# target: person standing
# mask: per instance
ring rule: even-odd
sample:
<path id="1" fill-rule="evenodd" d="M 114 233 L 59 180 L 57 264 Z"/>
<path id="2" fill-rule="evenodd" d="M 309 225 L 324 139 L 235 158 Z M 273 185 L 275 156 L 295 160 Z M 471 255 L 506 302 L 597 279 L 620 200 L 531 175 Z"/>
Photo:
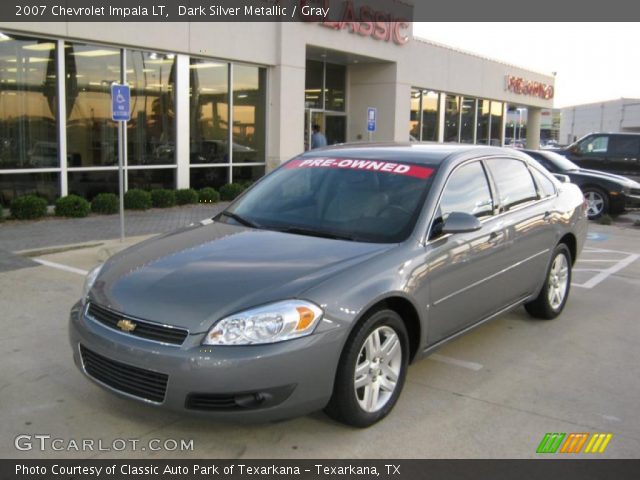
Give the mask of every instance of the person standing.
<path id="1" fill-rule="evenodd" d="M 327 146 L 327 141 L 325 135 L 321 132 L 320 127 L 317 123 L 312 126 L 311 149 L 321 148 Z"/>

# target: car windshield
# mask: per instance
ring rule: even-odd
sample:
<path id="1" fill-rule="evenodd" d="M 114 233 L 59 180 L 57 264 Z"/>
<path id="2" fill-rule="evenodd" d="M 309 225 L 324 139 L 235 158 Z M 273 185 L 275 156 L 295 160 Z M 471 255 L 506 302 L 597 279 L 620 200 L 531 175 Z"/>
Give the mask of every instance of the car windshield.
<path id="1" fill-rule="evenodd" d="M 553 152 L 546 152 L 540 155 L 547 159 L 555 165 L 559 169 L 562 171 L 572 171 L 579 170 L 579 166 L 574 163 L 565 157 L 557 153 Z"/>
<path id="2" fill-rule="evenodd" d="M 340 158 L 312 158 L 303 157 L 290 161 L 261 181 L 228 209 L 217 217 L 219 221 L 240 223 L 244 225 L 299 234 L 357 241 L 383 243 L 396 243 L 405 240 L 412 230 L 432 181 L 434 169 L 426 166 L 388 161 L 383 161 Z"/>

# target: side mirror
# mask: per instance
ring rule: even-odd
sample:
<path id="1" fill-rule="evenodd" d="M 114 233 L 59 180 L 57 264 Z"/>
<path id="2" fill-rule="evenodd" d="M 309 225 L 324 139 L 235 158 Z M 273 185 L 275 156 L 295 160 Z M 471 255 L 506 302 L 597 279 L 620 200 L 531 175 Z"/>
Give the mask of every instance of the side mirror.
<path id="1" fill-rule="evenodd" d="M 478 218 L 467 213 L 459 212 L 452 212 L 447 218 L 442 228 L 442 234 L 450 234 L 472 232 L 482 229 L 482 226 Z"/>
<path id="2" fill-rule="evenodd" d="M 574 145 L 569 148 L 570 153 L 574 154 L 575 155 L 581 155 L 581 151 L 578 145 Z"/>
<path id="3" fill-rule="evenodd" d="M 569 176 L 562 174 L 560 174 L 554 173 L 553 176 L 562 183 L 570 183 L 571 181 Z"/>

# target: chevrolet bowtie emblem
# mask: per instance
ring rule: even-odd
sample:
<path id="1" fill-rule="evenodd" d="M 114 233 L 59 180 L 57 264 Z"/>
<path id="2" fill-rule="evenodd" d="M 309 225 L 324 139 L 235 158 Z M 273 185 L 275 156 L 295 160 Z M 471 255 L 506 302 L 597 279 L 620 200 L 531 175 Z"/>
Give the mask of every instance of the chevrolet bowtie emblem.
<path id="1" fill-rule="evenodd" d="M 122 319 L 118 321 L 117 326 L 119 328 L 123 331 L 126 332 L 130 332 L 134 331 L 137 325 L 133 322 L 129 320 L 125 319 Z"/>

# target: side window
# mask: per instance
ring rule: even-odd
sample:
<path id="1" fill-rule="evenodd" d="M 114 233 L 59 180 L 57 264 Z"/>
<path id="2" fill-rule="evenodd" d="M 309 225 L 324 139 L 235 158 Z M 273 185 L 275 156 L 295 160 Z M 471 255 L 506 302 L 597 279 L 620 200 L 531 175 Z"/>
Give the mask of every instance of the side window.
<path id="1" fill-rule="evenodd" d="M 587 138 L 578 144 L 579 151 L 584 154 L 600 153 L 602 154 L 607 152 L 609 141 L 609 135 L 595 135 Z"/>
<path id="2" fill-rule="evenodd" d="M 518 204 L 537 199 L 537 191 L 532 177 L 527 167 L 524 162 L 518 160 L 508 159 L 491 159 L 486 162 L 496 183 L 499 197 L 499 204 L 502 209 L 508 209 Z"/>
<path id="3" fill-rule="evenodd" d="M 624 157 L 636 157 L 640 152 L 640 136 L 628 136 L 616 135 L 611 138 L 609 146 L 609 154 Z"/>
<path id="4" fill-rule="evenodd" d="M 532 174 L 538 186 L 539 192 L 542 198 L 554 195 L 556 192 L 555 186 L 552 180 L 536 168 L 531 168 Z"/>
<path id="5" fill-rule="evenodd" d="M 480 217 L 493 214 L 493 203 L 491 194 L 484 169 L 480 163 L 476 161 L 463 166 L 454 171 L 449 179 L 442 195 L 440 204 L 441 216 L 443 220 L 452 212 L 462 212 L 471 214 Z"/>

